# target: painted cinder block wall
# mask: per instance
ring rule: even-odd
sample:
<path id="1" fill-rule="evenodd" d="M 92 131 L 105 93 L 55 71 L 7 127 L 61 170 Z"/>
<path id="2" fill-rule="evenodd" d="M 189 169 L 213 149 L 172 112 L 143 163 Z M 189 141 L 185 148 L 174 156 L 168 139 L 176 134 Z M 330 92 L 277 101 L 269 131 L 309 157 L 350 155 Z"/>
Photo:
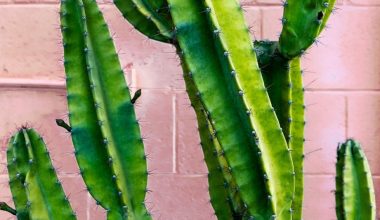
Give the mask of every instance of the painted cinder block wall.
<path id="1" fill-rule="evenodd" d="M 369 159 L 377 189 L 378 207 L 380 207 L 380 23 L 380 0 L 339 0 L 337 13 L 331 17 L 328 30 L 323 33 L 318 46 L 314 46 L 304 58 L 307 111 L 304 220 L 325 220 L 336 219 L 334 208 L 334 194 L 335 150 L 338 142 L 350 137 L 358 139 L 362 144 Z M 208 197 L 207 172 L 199 142 L 194 112 L 191 108 L 184 86 L 178 59 L 170 46 L 149 40 L 131 27 L 120 15 L 113 5 L 108 2 L 100 2 L 112 31 L 131 89 L 142 88 L 143 95 L 138 102 L 137 114 L 142 123 L 142 129 L 149 158 L 149 170 L 153 173 L 149 178 L 149 193 L 147 199 L 155 219 L 170 220 L 202 220 L 215 219 Z M 11 202 L 6 166 L 5 144 L 12 130 L 25 123 L 38 129 L 44 136 L 49 146 L 54 164 L 58 169 L 60 177 L 80 220 L 91 220 L 104 219 L 104 211 L 94 203 L 86 191 L 78 172 L 69 135 L 55 125 L 55 118 L 67 118 L 67 106 L 65 98 L 64 75 L 62 60 L 57 0 L 0 0 L 0 140 L 1 144 L 0 161 L 0 200 Z M 244 0 L 247 17 L 257 39 L 277 40 L 280 30 L 280 20 L 282 12 L 279 0 Z M 13 219 L 11 215 L 1 212 L 0 219 Z"/>

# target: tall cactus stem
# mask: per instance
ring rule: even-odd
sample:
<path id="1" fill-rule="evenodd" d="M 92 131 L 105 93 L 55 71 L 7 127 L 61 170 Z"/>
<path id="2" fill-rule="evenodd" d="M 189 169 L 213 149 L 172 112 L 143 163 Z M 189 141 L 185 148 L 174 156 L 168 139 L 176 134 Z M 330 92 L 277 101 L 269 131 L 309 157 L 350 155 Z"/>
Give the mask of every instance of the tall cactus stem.
<path id="1" fill-rule="evenodd" d="M 108 219 L 151 219 L 150 215 L 145 206 L 145 198 L 147 179 L 146 157 L 138 123 L 134 112 L 134 108 L 116 52 L 105 21 L 95 2 L 91 0 L 64 0 L 61 5 L 61 19 L 65 58 L 65 69 L 67 77 L 67 84 L 70 124 L 72 128 L 71 134 L 75 149 L 75 154 L 84 180 L 90 193 L 98 203 L 107 210 Z"/>

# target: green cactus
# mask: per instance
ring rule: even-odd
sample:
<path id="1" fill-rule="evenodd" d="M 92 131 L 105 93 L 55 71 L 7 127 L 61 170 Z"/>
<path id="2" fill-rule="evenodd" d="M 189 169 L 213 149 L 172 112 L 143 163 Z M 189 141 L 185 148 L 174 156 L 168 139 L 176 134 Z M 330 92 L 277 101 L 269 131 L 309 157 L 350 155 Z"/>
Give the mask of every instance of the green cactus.
<path id="1" fill-rule="evenodd" d="M 281 52 L 285 57 L 292 58 L 303 54 L 309 46 L 313 44 L 325 26 L 328 19 L 334 8 L 335 0 L 306 0 L 302 1 L 294 0 L 287 0 L 283 2 L 284 14 L 282 19 L 283 27 L 280 37 L 279 44 L 279 48 Z"/>
<path id="2" fill-rule="evenodd" d="M 73 212 L 71 207 L 59 181 L 51 162 L 49 154 L 41 136 L 34 130 L 30 128 L 22 127 L 17 133 L 10 138 L 7 150 L 8 171 L 10 180 L 9 182 L 14 203 L 16 208 L 15 213 L 18 220 L 39 219 L 76 219 L 75 213 Z"/>
<path id="3" fill-rule="evenodd" d="M 344 143 L 339 145 L 337 149 L 336 178 L 336 190 L 335 194 L 336 206 L 336 213 L 338 220 L 357 220 L 361 219 L 372 220 L 376 220 L 376 209 L 374 188 L 371 174 L 368 162 L 359 144 L 355 140 L 349 139 Z"/>
<path id="4" fill-rule="evenodd" d="M 147 191 L 147 178 L 148 174 L 143 142 L 138 122 L 135 115 L 134 108 L 129 92 L 108 28 L 101 13 L 98 8 L 96 2 L 91 0 L 62 0 L 61 5 L 61 21 L 64 51 L 64 62 L 66 75 L 67 95 L 72 140 L 75 148 L 75 155 L 80 168 L 80 172 L 90 193 L 96 201 L 100 205 L 107 211 L 107 219 L 151 219 L 150 214 L 145 207 L 145 195 Z"/>
<path id="5" fill-rule="evenodd" d="M 150 1 L 133 0 L 127 1 L 115 0 L 116 5 L 125 17 L 140 31 L 149 37 L 153 34 L 141 30 L 132 14 L 137 12 L 151 19 L 141 20 L 142 26 L 154 26 L 155 33 L 162 36 L 166 33 L 170 33 L 164 41 L 171 43 L 177 48 L 177 52 L 181 59 L 187 91 L 197 116 L 202 146 L 209 171 L 209 181 L 211 201 L 218 219 L 293 219 L 298 220 L 302 218 L 303 176 L 304 112 L 302 74 L 299 55 L 311 45 L 324 27 L 336 1 L 305 2 L 299 3 L 292 1 L 285 2 L 283 29 L 279 42 L 251 42 L 249 31 L 244 19 L 241 5 L 235 0 L 218 1 L 214 0 L 197 1 L 193 0 L 162 0 L 155 4 Z M 300 22 L 300 17 L 306 17 L 307 22 Z M 125 13 L 131 9 L 134 4 L 132 13 Z"/>

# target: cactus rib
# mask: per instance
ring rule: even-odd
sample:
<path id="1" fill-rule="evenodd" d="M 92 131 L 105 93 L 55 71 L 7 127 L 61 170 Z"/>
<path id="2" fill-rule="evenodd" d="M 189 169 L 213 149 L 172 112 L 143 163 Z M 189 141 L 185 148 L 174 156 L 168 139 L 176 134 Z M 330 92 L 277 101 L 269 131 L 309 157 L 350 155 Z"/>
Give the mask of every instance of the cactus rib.
<path id="1" fill-rule="evenodd" d="M 180 55 L 185 61 L 190 71 L 195 84 L 199 92 L 196 97 L 201 98 L 216 130 L 214 132 L 219 141 L 228 162 L 231 167 L 229 167 L 237 183 L 245 204 L 249 211 L 252 217 L 265 218 L 272 215 L 270 208 L 271 204 L 266 191 L 264 176 L 257 160 L 257 151 L 253 150 L 254 137 L 251 132 L 253 130 L 248 131 L 242 125 L 246 123 L 240 117 L 236 110 L 235 103 L 237 95 L 231 96 L 226 81 L 223 74 L 224 71 L 218 57 L 215 57 L 215 47 L 209 44 L 209 40 L 213 35 L 207 23 L 202 3 L 192 0 L 181 1 L 179 0 L 170 0 L 169 3 L 173 20 L 176 26 L 178 43 L 181 49 Z"/>
<path id="2" fill-rule="evenodd" d="M 145 205 L 145 198 L 147 178 L 146 157 L 138 123 L 135 116 L 133 105 L 115 49 L 106 24 L 101 13 L 98 8 L 95 1 L 66 0 L 62 2 L 61 17 L 65 59 L 65 69 L 67 77 L 67 84 L 70 122 L 72 139 L 75 147 L 75 154 L 84 180 L 90 193 L 100 205 L 108 211 L 108 219 L 151 219 Z"/>
<path id="3" fill-rule="evenodd" d="M 336 184 L 337 190 L 336 194 L 337 208 L 337 214 L 338 220 L 350 220 L 363 219 L 374 220 L 376 217 L 376 211 L 374 190 L 372 178 L 367 159 L 366 158 L 359 144 L 351 139 L 339 146 L 337 152 L 338 156 L 337 163 L 337 180 Z"/>
<path id="4" fill-rule="evenodd" d="M 304 143 L 304 125 L 305 127 L 304 114 L 305 109 L 304 100 L 304 91 L 302 79 L 302 73 L 300 65 L 300 59 L 301 58 L 297 57 L 290 61 L 290 69 L 291 91 L 290 120 L 290 125 L 289 148 L 291 149 L 291 153 L 295 172 L 295 194 L 292 206 L 294 212 L 293 217 L 294 220 L 301 220 L 302 218 L 303 187 L 304 183 L 303 179 Z"/>
<path id="5" fill-rule="evenodd" d="M 264 169 L 268 176 L 268 181 L 276 216 L 279 219 L 291 219 L 292 211 L 291 205 L 294 192 L 294 170 L 291 155 L 278 120 L 272 108 L 268 94 L 267 94 L 250 37 L 248 29 L 243 16 L 240 4 L 236 1 L 230 1 L 222 2 L 211 0 L 206 0 L 206 4 L 209 9 L 212 23 L 217 31 L 221 33 L 217 35 L 224 49 L 223 54 L 237 75 L 236 82 L 242 93 L 242 98 L 247 110 L 251 112 L 250 117 L 250 122 L 256 133 L 259 140 L 259 147 L 262 153 Z M 280 185 L 276 180 L 282 180 Z"/>

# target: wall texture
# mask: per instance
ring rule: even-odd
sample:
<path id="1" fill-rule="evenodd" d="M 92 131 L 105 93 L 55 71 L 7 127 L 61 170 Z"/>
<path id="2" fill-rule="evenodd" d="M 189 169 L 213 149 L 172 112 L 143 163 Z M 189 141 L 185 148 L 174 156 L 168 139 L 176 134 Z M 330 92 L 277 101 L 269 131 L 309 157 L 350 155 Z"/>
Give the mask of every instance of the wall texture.
<path id="1" fill-rule="evenodd" d="M 339 11 L 331 17 L 328 30 L 323 33 L 319 44 L 313 47 L 304 58 L 307 112 L 306 173 L 304 213 L 304 220 L 324 220 L 335 219 L 334 194 L 335 150 L 338 142 L 350 137 L 360 140 L 370 161 L 378 194 L 378 206 L 380 207 L 380 97 L 380 0 L 338 0 Z M 134 89 L 142 87 L 143 95 L 139 100 L 137 112 L 142 124 L 142 128 L 149 157 L 149 170 L 153 173 L 149 178 L 149 188 L 153 191 L 148 194 L 149 204 L 155 219 L 170 220 L 202 220 L 215 219 L 208 197 L 206 168 L 199 142 L 194 114 L 185 91 L 178 59 L 170 46 L 148 40 L 131 27 L 120 15 L 113 5 L 108 2 L 100 2 L 112 30 L 121 59 L 130 86 Z M 0 138 L 1 142 L 0 163 L 0 200 L 11 202 L 7 181 L 5 146 L 7 138 L 19 125 L 26 124 L 36 127 L 44 136 L 49 146 L 54 164 L 58 169 L 61 179 L 80 220 L 91 220 L 104 219 L 104 211 L 96 206 L 86 191 L 78 172 L 69 135 L 55 125 L 55 118 L 67 118 L 60 37 L 57 0 L 0 0 Z M 245 10 L 256 39 L 277 39 L 280 29 L 281 8 L 279 0 L 244 0 Z M 0 219 L 13 219 L 9 214 L 0 213 Z"/>

